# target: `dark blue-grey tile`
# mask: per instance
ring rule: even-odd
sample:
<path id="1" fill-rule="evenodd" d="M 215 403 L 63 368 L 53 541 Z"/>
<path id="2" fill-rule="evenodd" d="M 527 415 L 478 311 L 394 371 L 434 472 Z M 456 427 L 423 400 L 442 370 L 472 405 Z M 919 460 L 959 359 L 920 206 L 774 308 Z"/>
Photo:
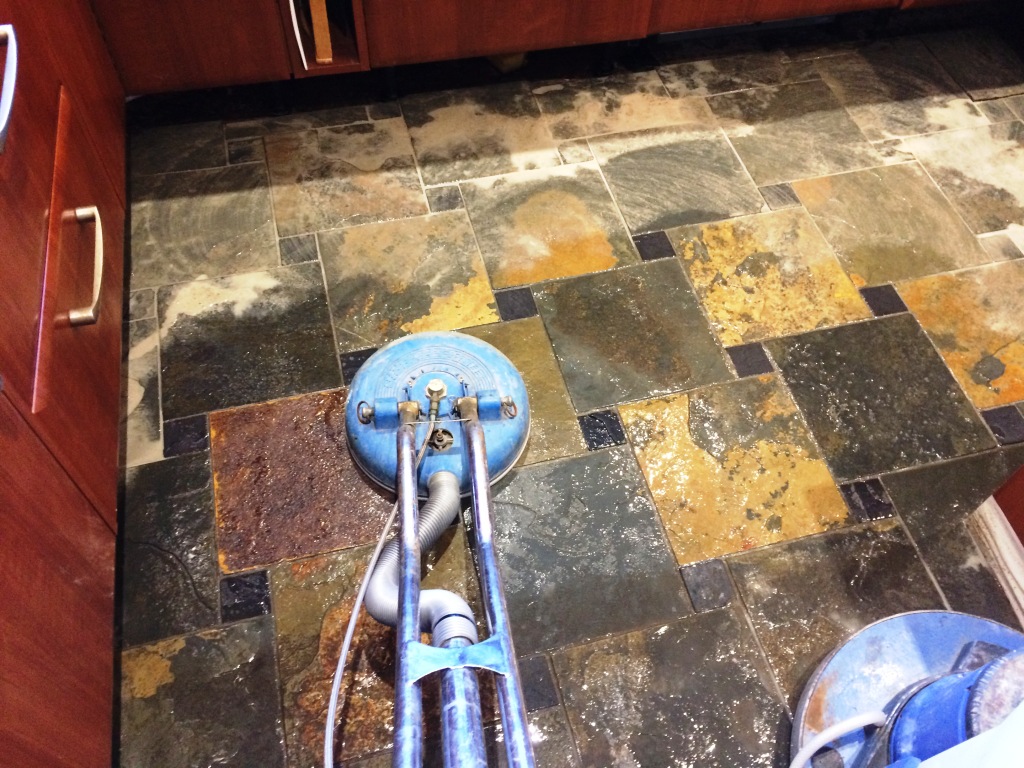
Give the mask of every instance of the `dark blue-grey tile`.
<path id="1" fill-rule="evenodd" d="M 168 419 L 334 387 L 341 383 L 321 271 L 317 262 L 211 280 L 186 283 L 161 289 L 158 297 L 161 334 L 161 362 L 163 417 Z"/>
<path id="2" fill-rule="evenodd" d="M 220 766 L 275 768 L 284 765 L 284 744 L 274 652 L 272 620 L 263 618 L 207 632 L 175 638 L 128 650 L 122 655 L 120 763 L 124 768 Z"/>
<path id="3" fill-rule="evenodd" d="M 790 704 L 795 704 L 808 677 L 825 655 L 867 624 L 899 612 L 943 608 L 942 602 L 913 546 L 896 520 L 886 520 L 859 528 L 819 535 L 731 557 L 728 563 L 759 640 Z"/>
<path id="4" fill-rule="evenodd" d="M 140 128 L 132 131 L 129 140 L 129 167 L 133 177 L 224 166 L 227 162 L 223 125 L 219 122 L 207 122 L 181 125 Z"/>
<path id="5" fill-rule="evenodd" d="M 136 645 L 216 625 L 218 621 L 218 570 L 214 534 L 214 508 L 211 473 L 208 454 L 198 453 L 145 465 L 127 470 L 125 495 L 123 577 L 123 639 L 126 646 Z"/>
<path id="6" fill-rule="evenodd" d="M 835 477 L 853 479 L 986 450 L 996 443 L 916 321 L 907 313 L 870 321 L 766 342 Z"/>
<path id="7" fill-rule="evenodd" d="M 570 722 L 585 766 L 649 766 L 690 765 L 705 768 L 766 768 L 788 764 L 789 720 L 774 691 L 771 677 L 745 621 L 728 609 L 695 615 L 683 620 L 571 648 L 555 654 L 554 661 Z"/>
<path id="8" fill-rule="evenodd" d="M 636 464 L 627 446 L 536 465 L 519 470 L 495 495 L 495 539 L 518 653 L 529 654 L 675 618 L 689 612 L 682 583 Z"/>
<path id="9" fill-rule="evenodd" d="M 548 284 L 533 293 L 577 412 L 583 412 L 733 378 L 677 260 L 665 259 L 613 271 Z"/>
<path id="10" fill-rule="evenodd" d="M 944 67 L 972 98 L 979 101 L 1024 93 L 1024 63 L 1021 58 L 996 30 L 984 28 L 962 28 L 925 34 L 922 39 Z M 1013 34 L 1009 27 L 1007 31 Z"/>
<path id="11" fill-rule="evenodd" d="M 883 476 L 882 481 L 939 585 L 953 609 L 1017 625 L 1013 611 L 997 579 L 965 526 L 965 521 L 1024 461 L 1024 445 L 957 460 Z"/>

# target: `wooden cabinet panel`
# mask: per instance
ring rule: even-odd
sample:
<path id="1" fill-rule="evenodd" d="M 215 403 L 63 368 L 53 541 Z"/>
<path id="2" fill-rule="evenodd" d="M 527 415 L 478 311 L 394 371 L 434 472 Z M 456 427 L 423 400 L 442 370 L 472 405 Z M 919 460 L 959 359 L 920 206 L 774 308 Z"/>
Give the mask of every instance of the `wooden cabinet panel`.
<path id="1" fill-rule="evenodd" d="M 566 46 L 642 38 L 647 34 L 651 0 L 598 0 L 586 3 L 570 3 L 553 0 L 524 0 L 518 3 L 479 3 L 466 0 L 363 0 L 370 65 L 379 66 L 525 51 Z"/>
<path id="2" fill-rule="evenodd" d="M 650 33 L 658 33 L 708 28 L 811 16 L 827 15 L 855 11 L 897 6 L 901 0 L 733 0 L 726 2 L 711 0 L 654 0 L 651 17 Z"/>
<path id="3" fill-rule="evenodd" d="M 291 72 L 277 0 L 174 0 L 92 0 L 95 10 L 115 64 L 128 93 L 134 94 L 181 90 L 288 79 Z"/>
<path id="4" fill-rule="evenodd" d="M 897 7 L 900 0 L 753 0 L 755 21 L 764 21 L 796 18 L 808 16 L 826 15 L 857 11 Z"/>
<path id="5" fill-rule="evenodd" d="M 86 109 L 63 88 L 61 95 L 44 296 L 40 326 L 38 361 L 32 407 L 34 427 L 113 529 L 116 525 L 116 495 L 123 263 L 124 209 L 114 189 L 102 172 L 102 159 L 93 150 L 86 128 Z M 102 282 L 96 322 L 73 326 L 69 312 L 90 306 L 93 300 L 97 233 L 102 231 Z M 99 219 L 76 216 L 76 211 L 98 210 Z"/>
<path id="6" fill-rule="evenodd" d="M 111 765 L 113 654 L 114 536 L 4 395 L 0 394 L 0 505 L 3 532 L 0 536 L 0 582 L 4 586 L 0 607 L 0 737 L 4 765 L 26 768 L 63 766 L 85 768 Z"/>

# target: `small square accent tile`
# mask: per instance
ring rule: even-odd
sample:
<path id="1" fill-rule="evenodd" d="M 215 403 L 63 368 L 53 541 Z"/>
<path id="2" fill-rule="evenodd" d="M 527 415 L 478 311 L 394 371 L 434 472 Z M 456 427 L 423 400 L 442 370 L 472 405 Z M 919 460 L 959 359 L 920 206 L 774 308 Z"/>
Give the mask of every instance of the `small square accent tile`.
<path id="1" fill-rule="evenodd" d="M 731 610 L 719 610 L 554 653 L 555 669 L 562 688 L 566 708 L 585 766 L 635 765 L 652 766 L 684 765 L 705 768 L 771 768 L 788 756 L 788 722 L 754 638 L 745 621 Z"/>
<path id="2" fill-rule="evenodd" d="M 254 572 L 221 578 L 220 586 L 221 620 L 225 623 L 243 620 L 271 613 L 270 590 L 267 572 L 262 570 Z"/>
<path id="3" fill-rule="evenodd" d="M 530 416 L 530 433 L 526 450 L 520 461 L 521 465 L 581 454 L 585 451 L 585 445 L 570 398 L 542 322 L 538 317 L 517 320 L 465 329 L 464 333 L 478 338 L 492 345 L 507 356 L 522 376 L 529 394 Z"/>
<path id="4" fill-rule="evenodd" d="M 128 320 L 132 321 L 155 318 L 156 314 L 156 294 L 154 289 L 150 288 L 146 288 L 130 292 L 129 303 Z"/>
<path id="5" fill-rule="evenodd" d="M 536 316 L 538 312 L 531 290 L 527 287 L 501 290 L 494 293 L 499 315 L 502 321 L 511 321 Z"/>
<path id="6" fill-rule="evenodd" d="M 371 348 L 344 353 L 340 357 L 341 365 L 343 377 L 346 384 L 351 384 L 354 377 L 363 364 L 376 352 L 378 348 Z"/>
<path id="7" fill-rule="evenodd" d="M 206 450 L 209 446 L 209 430 L 207 414 L 197 414 L 197 415 L 165 422 L 163 426 L 164 444 L 164 456 L 169 458 L 175 456 Z"/>
<path id="8" fill-rule="evenodd" d="M 628 233 L 595 162 L 518 173 L 462 183 L 462 191 L 492 285 L 501 288 L 600 271 L 639 261 Z"/>
<path id="9" fill-rule="evenodd" d="M 1006 445 L 1024 442 L 1024 415 L 1016 406 L 1009 405 L 982 411 L 982 416 L 1001 445 Z"/>
<path id="10" fill-rule="evenodd" d="M 254 162 L 261 162 L 265 161 L 265 153 L 262 139 L 258 138 L 229 142 L 227 146 L 228 150 L 228 160 L 229 164 L 238 164 Z"/>
<path id="11" fill-rule="evenodd" d="M 758 342 L 725 348 L 738 374 L 741 378 L 772 373 L 774 368 L 762 344 Z"/>
<path id="12" fill-rule="evenodd" d="M 458 185 L 447 185 L 436 187 L 429 187 L 425 191 L 429 208 L 431 213 L 438 213 L 446 211 L 456 210 L 464 208 L 465 204 L 460 190 Z"/>
<path id="13" fill-rule="evenodd" d="M 884 285 L 864 287 L 860 289 L 861 295 L 872 311 L 875 317 L 880 317 L 907 312 L 908 308 L 900 297 L 895 287 L 889 283 Z"/>
<path id="14" fill-rule="evenodd" d="M 318 249 L 315 235 L 307 234 L 283 238 L 279 240 L 280 253 L 282 265 L 291 265 L 318 260 Z"/>
<path id="15" fill-rule="evenodd" d="M 665 259 L 608 272 L 551 283 L 533 291 L 577 412 L 585 412 L 624 402 L 732 378 L 722 352 L 715 341 L 677 261 Z"/>
<path id="16" fill-rule="evenodd" d="M 786 183 L 778 184 L 760 187 L 759 189 L 766 203 L 771 210 L 779 210 L 788 208 L 799 207 L 801 203 L 791 184 Z"/>
<path id="17" fill-rule="evenodd" d="M 633 457 L 627 446 L 539 464 L 520 469 L 494 496 L 495 541 L 517 652 L 524 654 L 559 648 L 608 634 L 672 619 L 690 612 L 682 584 Z"/>
<path id="18" fill-rule="evenodd" d="M 526 703 L 527 711 L 531 712 L 559 705 L 558 692 L 548 657 L 542 654 L 518 659 L 517 663 Z"/>
<path id="19" fill-rule="evenodd" d="M 776 362 L 835 476 L 839 479 L 852 479 L 983 450 L 995 444 L 975 411 L 914 318 L 906 313 L 765 343 Z"/>
<path id="20" fill-rule="evenodd" d="M 777 376 L 762 376 L 708 387 L 689 393 L 619 407 L 625 428 L 668 534 L 677 561 L 683 565 L 824 531 L 844 523 L 849 513 L 794 404 Z"/>
<path id="21" fill-rule="evenodd" d="M 1024 399 L 1024 260 L 1013 260 L 949 274 L 932 276 L 900 285 L 900 292 L 972 402 L 981 409 L 1008 404 Z"/>
<path id="22" fill-rule="evenodd" d="M 857 522 L 868 522 L 892 517 L 894 513 L 894 507 L 879 479 L 874 477 L 864 481 L 858 481 L 840 485 L 840 490 L 850 510 L 851 515 Z"/>
<path id="23" fill-rule="evenodd" d="M 217 506 L 218 545 L 222 570 L 229 573 L 263 566 L 285 559 L 326 552 L 376 540 L 391 508 L 391 502 L 357 470 L 347 449 L 344 426 L 345 390 L 334 390 L 214 413 L 210 417 L 212 462 Z"/>
<path id="24" fill-rule="evenodd" d="M 590 413 L 579 417 L 579 423 L 589 450 L 595 450 L 626 444 L 626 436 L 621 422 L 617 413 L 613 410 L 607 410 Z"/>
<path id="25" fill-rule="evenodd" d="M 681 574 L 695 611 L 699 613 L 726 607 L 734 597 L 734 590 L 725 563 L 720 559 L 712 559 L 681 567 Z"/>
<path id="26" fill-rule="evenodd" d="M 318 238 L 339 352 L 343 353 L 371 346 L 378 346 L 408 334 L 423 331 L 452 330 L 499 320 L 487 274 L 465 211 L 452 211 L 320 233 Z"/>
<path id="27" fill-rule="evenodd" d="M 638 235 L 632 238 L 642 261 L 650 261 L 676 256 L 670 237 L 663 231 L 657 231 Z"/>

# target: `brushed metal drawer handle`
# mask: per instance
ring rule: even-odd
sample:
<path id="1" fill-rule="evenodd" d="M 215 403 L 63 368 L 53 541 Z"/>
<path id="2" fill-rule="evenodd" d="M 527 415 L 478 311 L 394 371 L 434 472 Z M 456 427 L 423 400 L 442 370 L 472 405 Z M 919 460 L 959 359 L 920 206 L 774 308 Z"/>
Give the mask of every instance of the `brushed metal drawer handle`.
<path id="1" fill-rule="evenodd" d="M 90 307 L 69 311 L 69 320 L 72 327 L 97 323 L 102 284 L 104 256 L 102 224 L 100 213 L 96 206 L 75 208 L 75 217 L 78 222 L 95 221 L 94 270 L 92 301 Z"/>
<path id="2" fill-rule="evenodd" d="M 304 50 L 300 32 L 296 9 L 295 0 L 289 0 L 290 11 L 294 35 L 304 70 L 309 70 L 309 66 L 307 60 Z"/>
<path id="3" fill-rule="evenodd" d="M 0 25 L 0 42 L 6 41 L 7 49 L 3 83 L 0 89 L 0 153 L 3 153 L 9 127 L 15 92 L 18 56 L 16 34 L 12 24 Z"/>

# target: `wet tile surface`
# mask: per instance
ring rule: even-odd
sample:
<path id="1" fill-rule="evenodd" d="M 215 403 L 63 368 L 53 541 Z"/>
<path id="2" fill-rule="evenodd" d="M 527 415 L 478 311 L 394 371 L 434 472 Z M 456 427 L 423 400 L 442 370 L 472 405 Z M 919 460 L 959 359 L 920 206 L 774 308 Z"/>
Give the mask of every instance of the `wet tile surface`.
<path id="1" fill-rule="evenodd" d="M 427 206 L 415 167 L 408 131 L 400 118 L 271 136 L 265 140 L 278 232 L 282 237 L 343 226 L 349 226 L 427 213 Z"/>
<path id="2" fill-rule="evenodd" d="M 126 466 L 133 466 L 163 459 L 163 441 L 161 429 L 159 378 L 159 337 L 155 318 L 129 323 L 127 338 L 127 368 L 125 380 L 126 421 L 124 425 Z"/>
<path id="3" fill-rule="evenodd" d="M 206 450 L 209 446 L 209 433 L 208 420 L 205 414 L 198 415 L 164 422 L 163 428 L 164 436 L 164 457 L 169 457 Z"/>
<path id="4" fill-rule="evenodd" d="M 222 578 L 220 584 L 220 605 L 222 622 L 233 622 L 269 614 L 271 610 L 270 591 L 267 572 L 264 570 Z"/>
<path id="5" fill-rule="evenodd" d="M 612 410 L 598 411 L 579 417 L 579 423 L 589 450 L 596 450 L 624 444 L 626 440 L 624 429 L 617 413 L 613 409 Z"/>
<path id="6" fill-rule="evenodd" d="M 712 559 L 682 567 L 681 572 L 688 593 L 695 610 L 699 613 L 726 607 L 733 598 L 734 590 L 725 563 L 719 559 Z"/>
<path id="7" fill-rule="evenodd" d="M 879 165 L 882 161 L 824 82 L 812 81 L 709 97 L 709 103 L 748 171 L 759 186 Z"/>
<path id="8" fill-rule="evenodd" d="M 344 426 L 346 390 L 335 390 L 211 414 L 211 450 L 217 513 L 217 542 L 222 570 L 232 572 L 375 541 L 393 504 L 357 470 L 348 452 Z"/>
<path id="9" fill-rule="evenodd" d="M 660 260 L 639 266 L 560 282 L 535 291 L 536 300 L 577 412 L 584 411 L 731 378 L 720 348 L 716 345 L 678 263 L 673 260 Z"/>
<path id="10" fill-rule="evenodd" d="M 1008 404 L 1024 399 L 1024 262 L 1017 260 L 918 280 L 900 286 L 900 293 L 973 403 L 981 409 Z"/>
<path id="11" fill-rule="evenodd" d="M 725 610 L 706 613 L 657 628 L 630 633 L 555 654 L 555 670 L 562 683 L 567 712 L 585 765 L 695 765 L 726 768 L 740 765 L 763 768 L 776 765 L 774 754 L 789 750 L 777 740 L 787 738 L 789 725 L 781 705 L 775 698 L 752 634 L 732 612 Z"/>
<path id="12" fill-rule="evenodd" d="M 677 125 L 691 125 L 705 128 L 713 124 L 714 119 L 704 99 L 669 94 L 656 72 L 623 73 L 601 78 L 542 82 L 533 87 L 533 92 L 555 138 L 560 141 L 570 139 Z"/>
<path id="13" fill-rule="evenodd" d="M 248 164 L 214 169 L 143 177 L 133 182 L 131 212 L 131 289 L 135 290 L 200 278 L 238 273 L 276 266 L 278 262 L 275 232 L 266 172 L 262 165 Z"/>
<path id="14" fill-rule="evenodd" d="M 891 282 L 986 263 L 989 259 L 938 189 L 918 165 L 913 163 L 873 169 L 794 183 L 794 189 L 857 286 Z"/>
<path id="15" fill-rule="evenodd" d="M 834 474 L 840 479 L 852 479 L 900 468 L 971 453 L 992 447 L 992 440 L 972 407 L 911 315 L 904 314 L 766 343 Z"/>
<path id="16" fill-rule="evenodd" d="M 744 345 L 729 347 L 726 350 L 739 377 L 746 377 L 772 373 L 774 368 L 762 344 L 758 343 L 749 343 Z"/>
<path id="17" fill-rule="evenodd" d="M 987 120 L 919 40 L 905 38 L 865 46 L 848 55 L 822 59 L 815 64 L 819 72 L 869 140 L 878 140 L 988 124 Z"/>
<path id="18" fill-rule="evenodd" d="M 1012 224 L 1024 224 L 1024 123 L 1014 121 L 985 127 L 913 138 L 904 142 L 903 146 L 915 154 L 964 218 L 973 231 L 979 233 L 1003 229 Z"/>
<path id="19" fill-rule="evenodd" d="M 679 563 L 687 564 L 826 530 L 844 523 L 848 512 L 793 403 L 776 376 L 763 376 L 619 408 L 624 424 Z"/>
<path id="20" fill-rule="evenodd" d="M 638 261 L 631 239 L 606 187 L 596 164 L 590 163 L 545 170 L 523 172 L 462 184 L 462 191 L 492 284 L 496 289 L 604 270 Z"/>
<path id="21" fill-rule="evenodd" d="M 861 628 L 877 620 L 904 611 L 942 608 L 942 603 L 912 545 L 895 521 L 883 521 L 866 527 L 790 542 L 783 546 L 730 558 L 729 566 L 752 619 L 755 632 L 791 705 L 795 704 L 806 681 L 823 657 Z"/>
<path id="22" fill-rule="evenodd" d="M 841 484 L 840 490 L 850 510 L 851 516 L 859 522 L 868 522 L 892 517 L 895 510 L 892 502 L 878 478 L 871 478 L 867 480 Z"/>
<path id="23" fill-rule="evenodd" d="M 126 651 L 122 657 L 121 732 L 120 765 L 133 768 L 156 765 L 184 768 L 200 765 L 258 765 L 273 768 L 285 765 L 283 736 L 273 648 L 273 624 L 265 618 L 211 631 L 172 639 Z"/>
<path id="24" fill-rule="evenodd" d="M 135 177 L 164 173 L 220 167 L 226 165 L 227 159 L 223 127 L 220 122 L 207 122 L 174 126 L 156 127 L 135 131 L 130 138 L 129 157 L 131 174 Z"/>
<path id="25" fill-rule="evenodd" d="M 413 96 L 402 100 L 402 109 L 411 134 L 418 164 L 425 184 L 438 184 L 472 178 L 558 165 L 560 161 L 555 142 L 541 116 L 534 98 L 526 84 L 514 83 L 482 89 L 438 92 Z"/>
<path id="26" fill-rule="evenodd" d="M 584 453 L 586 447 L 574 410 L 542 323 L 538 317 L 466 329 L 465 332 L 494 346 L 508 358 L 523 377 L 530 402 L 530 434 L 526 450 L 519 463 L 523 465 Z"/>
<path id="27" fill-rule="evenodd" d="M 882 480 L 952 609 L 986 617 L 1015 626 L 1019 624 L 991 569 L 964 525 L 965 519 L 1019 467 L 1024 464 L 1024 447 L 1015 447 L 937 465 L 883 476 Z"/>
<path id="28" fill-rule="evenodd" d="M 164 419 L 168 419 L 310 391 L 325 389 L 341 384 L 319 264 L 305 264 L 213 280 L 199 281 L 164 288 L 159 292 L 161 375 Z"/>
<path id="29" fill-rule="evenodd" d="M 338 347 L 342 353 L 381 344 L 408 334 L 423 331 L 448 330 L 494 322 L 499 319 L 483 263 L 469 222 L 464 211 L 451 212 L 321 233 L 318 237 Z"/>
<path id="30" fill-rule="evenodd" d="M 641 233 L 757 212 L 762 209 L 764 202 L 725 139 L 717 132 L 682 129 L 659 129 L 593 139 L 590 143 L 627 225 L 633 233 Z"/>
<path id="31" fill-rule="evenodd" d="M 973 99 L 982 100 L 1024 93 L 1024 64 L 1005 41 L 1000 38 L 995 32 L 983 29 L 959 29 L 926 34 L 923 39 L 945 68 Z"/>
<path id="32" fill-rule="evenodd" d="M 127 471 L 124 510 L 123 641 L 125 645 L 136 645 L 216 625 L 218 621 L 218 591 L 211 474 L 208 455 L 193 454 L 131 469 Z"/>
<path id="33" fill-rule="evenodd" d="M 1024 442 L 1024 412 L 1019 407 L 1009 406 L 1004 406 L 982 411 L 982 416 L 995 436 L 1000 445 L 1008 445 Z"/>
<path id="34" fill-rule="evenodd" d="M 729 346 L 835 325 L 869 317 L 870 312 L 806 212 L 802 210 L 786 210 L 677 229 L 669 232 L 691 281 L 720 341 Z"/>
<path id="35" fill-rule="evenodd" d="M 637 235 L 633 240 L 642 261 L 651 261 L 664 258 L 670 258 L 676 255 L 670 239 L 665 232 L 659 231 Z"/>
<path id="36" fill-rule="evenodd" d="M 558 691 L 548 657 L 541 654 L 518 659 L 517 661 L 527 712 L 557 706 L 559 702 Z"/>
<path id="37" fill-rule="evenodd" d="M 643 480 L 627 447 L 621 447 L 521 469 L 494 495 L 495 538 L 517 652 L 525 655 L 683 616 L 689 611 L 684 591 L 654 509 L 643 490 Z"/>

